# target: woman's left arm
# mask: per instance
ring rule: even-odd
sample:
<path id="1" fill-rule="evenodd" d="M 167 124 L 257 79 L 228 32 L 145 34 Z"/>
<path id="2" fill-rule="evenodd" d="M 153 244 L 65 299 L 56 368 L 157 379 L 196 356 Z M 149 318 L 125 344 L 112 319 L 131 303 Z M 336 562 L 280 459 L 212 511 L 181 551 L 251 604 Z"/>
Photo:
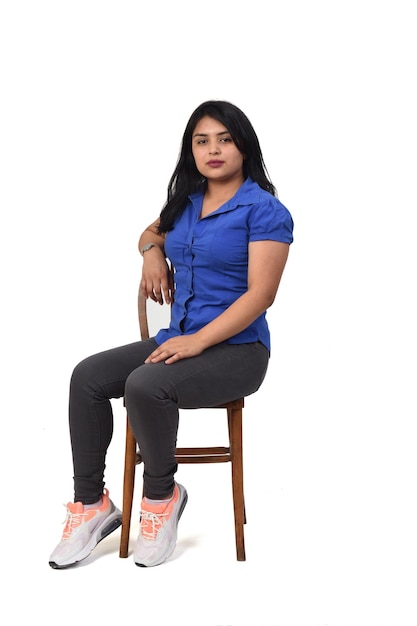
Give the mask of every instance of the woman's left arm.
<path id="1" fill-rule="evenodd" d="M 165 361 L 167 364 L 202 353 L 206 349 L 211 346 L 222 342 L 244 330 L 268 308 L 273 304 L 289 253 L 289 244 L 267 240 L 253 242 L 249 243 L 248 280 L 248 290 L 215 319 L 194 334 L 175 337 L 161 344 L 148 358 L 147 362 Z"/>

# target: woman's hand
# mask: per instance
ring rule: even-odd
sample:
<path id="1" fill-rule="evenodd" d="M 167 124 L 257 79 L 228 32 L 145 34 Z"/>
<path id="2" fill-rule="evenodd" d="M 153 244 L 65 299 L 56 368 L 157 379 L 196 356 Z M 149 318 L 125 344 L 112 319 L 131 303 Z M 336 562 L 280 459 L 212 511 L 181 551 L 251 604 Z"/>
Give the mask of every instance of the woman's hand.
<path id="1" fill-rule="evenodd" d="M 173 288 L 172 276 L 164 255 L 159 246 L 155 246 L 144 253 L 142 272 L 142 277 L 140 287 L 144 296 L 162 305 L 164 301 L 168 304 L 172 302 Z"/>
<path id="2" fill-rule="evenodd" d="M 163 361 L 167 364 L 175 363 L 177 361 L 199 355 L 204 351 L 205 347 L 196 333 L 192 335 L 183 335 L 171 338 L 160 345 L 157 349 L 153 351 L 145 361 L 145 363 L 157 363 Z"/>
<path id="3" fill-rule="evenodd" d="M 173 281 L 171 273 L 165 257 L 164 251 L 165 235 L 159 233 L 159 217 L 140 235 L 138 246 L 140 252 L 146 244 L 154 244 L 142 253 L 143 259 L 142 276 L 140 288 L 145 298 L 149 298 L 154 301 L 162 305 L 164 301 L 168 304 L 172 303 L 173 289 Z"/>

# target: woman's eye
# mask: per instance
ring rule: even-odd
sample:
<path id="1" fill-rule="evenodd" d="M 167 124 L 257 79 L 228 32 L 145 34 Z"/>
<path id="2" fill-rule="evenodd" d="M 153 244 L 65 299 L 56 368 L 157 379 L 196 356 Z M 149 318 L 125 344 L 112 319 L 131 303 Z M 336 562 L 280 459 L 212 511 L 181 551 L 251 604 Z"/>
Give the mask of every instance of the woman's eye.
<path id="1" fill-rule="evenodd" d="M 224 137 L 219 141 L 226 143 L 232 142 L 232 141 L 231 137 Z"/>

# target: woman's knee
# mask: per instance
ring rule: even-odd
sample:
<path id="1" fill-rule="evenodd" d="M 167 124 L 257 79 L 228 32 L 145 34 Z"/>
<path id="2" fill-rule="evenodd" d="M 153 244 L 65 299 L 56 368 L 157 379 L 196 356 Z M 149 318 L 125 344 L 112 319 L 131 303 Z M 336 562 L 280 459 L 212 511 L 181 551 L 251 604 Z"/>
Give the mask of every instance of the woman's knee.
<path id="1" fill-rule="evenodd" d="M 135 370 L 129 375 L 126 381 L 125 388 L 125 401 L 127 405 L 130 401 L 139 402 L 147 396 L 150 392 L 150 385 L 147 385 L 143 379 L 144 378 L 141 371 L 145 368 L 143 366 Z"/>
<path id="2" fill-rule="evenodd" d="M 100 388 L 100 373 L 102 369 L 100 362 L 99 355 L 92 355 L 82 360 L 74 367 L 70 381 L 70 390 L 73 391 L 96 390 Z"/>
<path id="3" fill-rule="evenodd" d="M 129 401 L 137 403 L 145 403 L 151 400 L 167 398 L 167 394 L 165 390 L 160 377 L 157 372 L 158 368 L 151 364 L 142 366 L 134 370 L 127 378 L 125 388 L 125 397 L 126 405 L 128 405 Z"/>
<path id="4" fill-rule="evenodd" d="M 84 386 L 85 382 L 89 380 L 91 376 L 91 367 L 89 363 L 91 357 L 87 357 L 89 358 L 84 359 L 77 364 L 74 368 L 71 377 L 71 387 L 75 387 Z"/>

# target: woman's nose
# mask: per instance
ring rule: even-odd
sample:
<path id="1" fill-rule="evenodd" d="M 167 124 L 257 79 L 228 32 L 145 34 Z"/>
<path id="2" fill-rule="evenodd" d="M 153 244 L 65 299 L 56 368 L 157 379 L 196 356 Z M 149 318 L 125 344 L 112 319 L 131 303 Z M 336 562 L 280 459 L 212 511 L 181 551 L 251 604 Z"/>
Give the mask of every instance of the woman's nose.
<path id="1" fill-rule="evenodd" d="M 209 153 L 212 154 L 218 154 L 220 150 L 219 151 L 219 147 L 217 143 L 214 143 L 209 146 Z"/>

